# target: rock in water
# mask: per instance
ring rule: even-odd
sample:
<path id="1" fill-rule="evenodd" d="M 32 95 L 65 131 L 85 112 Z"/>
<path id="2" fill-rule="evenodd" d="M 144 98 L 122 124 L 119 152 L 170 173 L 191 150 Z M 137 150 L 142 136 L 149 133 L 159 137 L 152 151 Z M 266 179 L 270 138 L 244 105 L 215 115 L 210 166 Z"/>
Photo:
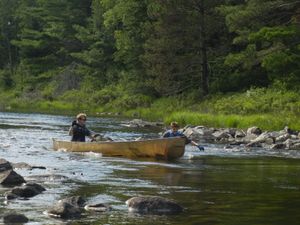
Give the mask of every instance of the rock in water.
<path id="1" fill-rule="evenodd" d="M 47 211 L 47 214 L 52 217 L 65 219 L 76 218 L 80 217 L 81 214 L 81 210 L 77 207 L 75 207 L 75 206 L 65 202 L 59 202 Z"/>
<path id="2" fill-rule="evenodd" d="M 18 187 L 14 188 L 10 191 L 6 193 L 5 194 L 6 199 L 12 199 L 20 197 L 21 198 L 28 198 L 33 197 L 37 195 L 42 193 L 42 192 L 46 190 L 45 188 L 38 184 L 34 183 L 29 183 L 22 186 L 23 187 Z"/>
<path id="3" fill-rule="evenodd" d="M 276 142 L 283 142 L 291 138 L 291 135 L 287 133 L 288 134 L 279 135 L 281 136 L 276 137 Z"/>
<path id="4" fill-rule="evenodd" d="M 134 197 L 126 201 L 126 205 L 128 206 L 130 212 L 133 212 L 145 214 L 177 214 L 183 211 L 183 208 L 179 205 L 173 201 L 160 197 L 152 196 L 154 197 L 149 196 L 151 197 Z"/>
<path id="5" fill-rule="evenodd" d="M 30 170 L 37 169 L 45 170 L 47 168 L 43 166 L 32 166 L 24 162 L 19 162 L 17 163 L 13 163 L 12 165 L 14 169 L 26 169 Z"/>
<path id="6" fill-rule="evenodd" d="M 286 148 L 286 144 L 282 143 L 277 143 L 275 144 L 274 144 L 269 148 L 273 150 L 280 149 L 285 149 Z"/>
<path id="7" fill-rule="evenodd" d="M 109 205 L 100 203 L 101 204 L 89 204 L 84 207 L 85 210 L 87 211 L 102 212 L 110 211 L 112 209 Z"/>
<path id="8" fill-rule="evenodd" d="M 75 197 L 71 197 L 60 200 L 58 203 L 48 210 L 46 212 L 49 216 L 59 218 L 66 219 L 75 218 L 79 218 L 81 215 L 82 209 L 86 201 L 81 197 L 79 196 L 73 196 Z"/>
<path id="9" fill-rule="evenodd" d="M 29 219 L 25 216 L 21 214 L 6 214 L 8 215 L 4 215 L 3 220 L 4 224 L 23 224 L 29 222 Z"/>
<path id="10" fill-rule="evenodd" d="M 0 158 L 0 173 L 4 171 L 11 170 L 12 170 L 12 166 L 9 162 L 4 159 Z"/>
<path id="11" fill-rule="evenodd" d="M 5 185 L 19 185 L 26 182 L 23 177 L 12 170 L 8 170 L 6 171 L 0 172 L 0 184 Z"/>
<path id="12" fill-rule="evenodd" d="M 59 201 L 59 202 L 66 203 L 67 203 L 74 206 L 78 208 L 80 208 L 84 207 L 84 206 L 86 202 L 81 196 L 74 196 L 72 197 L 66 198 Z"/>

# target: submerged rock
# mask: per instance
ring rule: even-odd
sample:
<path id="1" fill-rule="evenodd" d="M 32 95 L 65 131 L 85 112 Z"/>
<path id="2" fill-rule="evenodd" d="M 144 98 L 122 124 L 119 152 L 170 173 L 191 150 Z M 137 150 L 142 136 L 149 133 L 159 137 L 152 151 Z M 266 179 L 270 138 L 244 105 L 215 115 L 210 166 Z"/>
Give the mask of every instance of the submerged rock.
<path id="1" fill-rule="evenodd" d="M 47 168 L 43 166 L 32 166 L 28 164 L 23 162 L 18 162 L 20 163 L 14 163 L 12 164 L 14 169 L 29 169 L 27 170 L 40 169 L 44 170 Z"/>
<path id="2" fill-rule="evenodd" d="M 22 214 L 6 214 L 8 215 L 4 215 L 3 220 L 4 224 L 23 224 L 29 222 L 29 219 L 25 216 Z"/>
<path id="3" fill-rule="evenodd" d="M 46 214 L 52 217 L 60 218 L 65 219 L 75 218 L 79 218 L 81 215 L 82 210 L 86 201 L 81 197 L 79 196 L 73 196 L 75 197 L 71 197 L 60 200 L 56 203 L 53 207 L 46 211 Z"/>
<path id="4" fill-rule="evenodd" d="M 110 206 L 106 204 L 98 203 L 100 204 L 88 204 L 84 206 L 84 209 L 87 211 L 102 212 L 104 212 L 112 210 L 111 206 Z"/>
<path id="5" fill-rule="evenodd" d="M 81 216 L 81 209 L 71 204 L 64 202 L 58 202 L 58 203 L 48 210 L 47 210 L 46 214 L 47 214 L 51 217 L 59 218 L 64 219 L 77 218 Z"/>
<path id="6" fill-rule="evenodd" d="M 73 197 L 69 197 L 61 200 L 58 202 L 62 202 L 70 204 L 76 207 L 80 208 L 84 206 L 86 202 L 85 199 L 84 199 L 80 196 L 71 196 Z"/>
<path id="7" fill-rule="evenodd" d="M 294 143 L 293 145 L 289 147 L 289 150 L 300 150 L 300 143 Z"/>
<path id="8" fill-rule="evenodd" d="M 133 212 L 145 214 L 177 214 L 183 211 L 183 208 L 179 205 L 173 201 L 160 197 L 152 196 L 154 197 L 149 196 L 151 197 L 134 197 L 126 201 L 126 205 L 128 206 L 129 212 Z"/>
<path id="9" fill-rule="evenodd" d="M 270 149 L 275 150 L 281 149 L 285 149 L 286 148 L 286 144 L 282 143 L 277 143 L 272 145 L 271 145 Z"/>
<path id="10" fill-rule="evenodd" d="M 38 182 L 46 181 L 44 182 L 53 181 L 57 181 L 66 182 L 70 181 L 70 178 L 66 176 L 57 174 L 46 174 L 42 175 L 35 175 L 27 176 L 26 179 L 32 181 L 40 181 Z"/>
<path id="11" fill-rule="evenodd" d="M 20 175 L 15 172 L 16 171 L 11 170 L 8 170 L 0 172 L 0 184 L 5 185 L 19 185 L 23 183 L 26 183 L 25 179 Z"/>
<path id="12" fill-rule="evenodd" d="M 38 184 L 34 183 L 27 183 L 21 187 L 17 187 L 6 193 L 5 194 L 5 198 L 8 200 L 16 198 L 28 198 L 33 197 L 41 193 L 46 190 L 45 188 Z"/>

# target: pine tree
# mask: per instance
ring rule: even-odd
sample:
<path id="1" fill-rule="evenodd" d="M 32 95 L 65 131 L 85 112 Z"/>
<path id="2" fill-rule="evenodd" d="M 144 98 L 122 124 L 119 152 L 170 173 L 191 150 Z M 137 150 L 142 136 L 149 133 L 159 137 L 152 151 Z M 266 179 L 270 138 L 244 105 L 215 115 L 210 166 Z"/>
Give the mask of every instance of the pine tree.
<path id="1" fill-rule="evenodd" d="M 261 77 L 252 77 L 252 79 L 262 80 L 264 76 L 272 81 L 278 79 L 287 82 L 300 82 L 300 62 L 299 64 L 300 54 L 299 48 L 300 40 L 299 11 L 300 1 L 284 0 L 278 0 L 274 1 L 268 0 L 261 1 L 255 0 L 250 0 L 245 4 L 240 4 L 232 6 L 226 6 L 221 9 L 226 16 L 227 25 L 232 33 L 236 34 L 233 43 L 237 51 L 229 54 L 226 60 L 227 65 L 234 69 L 235 73 L 241 74 L 245 74 L 251 78 L 251 74 L 259 74 Z"/>

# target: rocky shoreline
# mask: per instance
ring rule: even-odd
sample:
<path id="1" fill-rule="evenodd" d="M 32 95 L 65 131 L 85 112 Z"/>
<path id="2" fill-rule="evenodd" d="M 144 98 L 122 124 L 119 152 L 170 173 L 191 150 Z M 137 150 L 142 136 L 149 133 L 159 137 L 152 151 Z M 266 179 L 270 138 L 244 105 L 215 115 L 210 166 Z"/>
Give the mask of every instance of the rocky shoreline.
<path id="1" fill-rule="evenodd" d="M 185 136 L 195 141 L 210 143 L 224 144 L 226 148 L 231 148 L 232 146 L 236 146 L 248 148 L 248 149 L 261 147 L 266 149 L 289 150 L 300 150 L 300 132 L 292 130 L 288 127 L 286 127 L 282 130 L 278 131 L 264 131 L 258 127 L 254 126 L 247 129 L 227 128 L 217 128 L 202 126 L 193 126 L 189 125 L 179 130 L 185 135 Z M 163 128 L 163 124 L 159 122 L 150 122 L 139 119 L 134 119 L 123 125 L 127 127 L 136 128 L 153 128 L 151 127 Z M 167 131 L 167 128 L 163 129 Z M 161 135 L 163 133 L 158 133 Z"/>
<path id="2" fill-rule="evenodd" d="M 248 149 L 261 147 L 262 148 L 273 150 L 300 150 L 300 132 L 291 130 L 287 127 L 280 131 L 264 131 L 257 127 L 251 127 L 246 130 L 233 128 L 210 128 L 203 126 L 185 126 L 181 131 L 189 138 L 196 141 L 214 143 L 225 144 L 225 148 L 230 148 L 234 146 L 244 147 Z"/>

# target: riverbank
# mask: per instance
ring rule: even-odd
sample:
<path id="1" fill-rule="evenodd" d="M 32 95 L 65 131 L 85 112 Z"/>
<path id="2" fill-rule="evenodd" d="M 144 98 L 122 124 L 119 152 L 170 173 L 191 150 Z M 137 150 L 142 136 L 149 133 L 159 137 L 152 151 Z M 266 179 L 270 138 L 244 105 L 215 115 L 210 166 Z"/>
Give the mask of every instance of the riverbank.
<path id="1" fill-rule="evenodd" d="M 127 103 L 125 100 L 120 105 L 121 99 L 116 99 L 105 104 L 98 104 L 94 97 L 82 96 L 80 93 L 71 97 L 68 94 L 68 98 L 61 97 L 50 101 L 42 98 L 23 97 L 17 96 L 13 93 L 0 96 L 0 108 L 2 111 L 19 112 L 35 112 L 53 114 L 73 115 L 81 111 L 85 112 L 92 116 L 110 117 L 117 116 L 132 118 L 140 118 L 153 121 L 161 121 L 167 124 L 173 121 L 177 121 L 181 124 L 202 125 L 210 127 L 238 128 L 243 129 L 254 126 L 257 126 L 264 130 L 279 130 L 286 126 L 296 130 L 300 130 L 300 94 L 290 91 L 278 90 L 274 89 L 252 89 L 245 92 L 225 95 L 214 95 L 200 101 L 194 96 L 182 96 L 156 99 L 152 100 L 139 99 L 138 101 L 143 103 L 132 102 L 133 100 Z M 78 96 L 81 96 L 86 101 L 78 100 Z M 134 99 L 133 95 L 130 99 Z"/>

